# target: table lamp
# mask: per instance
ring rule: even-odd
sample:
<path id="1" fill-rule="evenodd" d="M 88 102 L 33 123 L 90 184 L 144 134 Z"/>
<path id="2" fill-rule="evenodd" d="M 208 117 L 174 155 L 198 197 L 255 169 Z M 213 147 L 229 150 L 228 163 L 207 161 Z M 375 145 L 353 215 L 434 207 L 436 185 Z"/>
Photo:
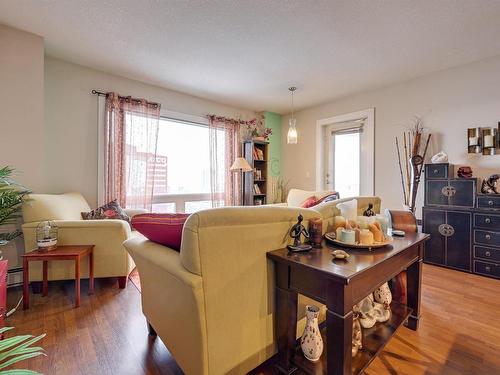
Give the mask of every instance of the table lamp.
<path id="1" fill-rule="evenodd" d="M 253 169 L 249 164 L 245 158 L 239 157 L 235 159 L 235 160 L 230 168 L 230 171 L 237 172 L 241 172 L 242 176 L 242 184 L 241 191 L 242 197 L 241 204 L 245 206 L 244 197 L 245 176 L 245 172 L 249 172 L 254 170 Z"/>

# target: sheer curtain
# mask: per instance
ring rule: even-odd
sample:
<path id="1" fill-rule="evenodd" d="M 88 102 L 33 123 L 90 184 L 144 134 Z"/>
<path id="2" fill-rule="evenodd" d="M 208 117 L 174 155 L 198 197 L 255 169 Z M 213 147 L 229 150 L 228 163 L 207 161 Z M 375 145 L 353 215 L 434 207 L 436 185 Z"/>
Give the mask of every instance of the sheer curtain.
<path id="1" fill-rule="evenodd" d="M 152 103 L 142 99 L 134 99 L 130 97 L 122 97 L 115 93 L 108 93 L 106 98 L 105 139 L 105 164 L 104 168 L 105 178 L 104 185 L 106 202 L 117 199 L 121 206 L 125 208 L 143 208 L 151 210 L 154 181 L 157 141 L 159 127 L 160 105 L 156 103 Z"/>
<path id="2" fill-rule="evenodd" d="M 241 173 L 231 172 L 230 168 L 235 159 L 241 155 L 240 132 L 240 127 L 241 121 L 218 116 L 209 115 L 209 143 L 210 165 L 211 199 L 213 207 L 237 205 L 241 205 Z"/>

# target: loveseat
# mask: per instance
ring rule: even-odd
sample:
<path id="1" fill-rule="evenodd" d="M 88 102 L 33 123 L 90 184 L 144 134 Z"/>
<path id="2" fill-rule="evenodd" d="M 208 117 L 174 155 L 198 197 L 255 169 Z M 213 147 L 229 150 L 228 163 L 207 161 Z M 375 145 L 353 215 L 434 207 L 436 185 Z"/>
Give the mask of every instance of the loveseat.
<path id="1" fill-rule="evenodd" d="M 80 193 L 67 193 L 65 194 L 31 194 L 28 201 L 23 204 L 23 215 L 24 223 L 22 227 L 24 237 L 25 253 L 37 248 L 35 231 L 39 222 L 47 220 L 54 221 L 58 228 L 58 245 L 75 245 L 94 244 L 94 274 L 95 278 L 104 277 L 118 277 L 120 287 L 125 288 L 127 277 L 135 266 L 134 262 L 123 246 L 123 242 L 135 235 L 142 236 L 131 229 L 129 224 L 122 220 L 82 220 L 81 213 L 91 211 L 89 204 Z M 67 261 L 50 261 L 48 265 L 48 280 L 62 280 L 74 278 L 74 267 L 72 263 Z M 30 267 L 30 281 L 42 281 L 42 271 L 41 262 L 31 262 Z M 81 265 L 81 278 L 88 278 L 88 262 L 84 261 Z M 125 210 L 129 217 L 146 210 Z"/>
<path id="2" fill-rule="evenodd" d="M 303 215 L 306 228 L 310 219 L 322 217 L 325 223 L 324 232 L 332 224 L 334 215 L 338 214 L 336 204 L 344 199 L 320 204 L 313 209 L 274 206 L 217 208 L 196 212 L 189 217 L 184 227 L 180 252 L 139 237 L 130 239 L 123 244 L 137 265 L 141 281 L 142 295 L 142 308 L 148 322 L 161 339 L 186 374 L 243 374 L 251 370 L 275 354 L 277 349 L 274 332 L 275 290 L 275 276 L 273 264 L 266 259 L 266 252 L 285 247 L 290 241 L 288 233 L 299 213 Z M 305 323 L 304 306 L 315 301 L 299 295 L 297 338 L 301 335 Z M 358 211 L 362 212 L 372 202 L 377 213 L 380 209 L 380 199 L 375 197 L 363 197 L 359 199 Z M 326 309 L 322 306 L 322 319 Z"/>

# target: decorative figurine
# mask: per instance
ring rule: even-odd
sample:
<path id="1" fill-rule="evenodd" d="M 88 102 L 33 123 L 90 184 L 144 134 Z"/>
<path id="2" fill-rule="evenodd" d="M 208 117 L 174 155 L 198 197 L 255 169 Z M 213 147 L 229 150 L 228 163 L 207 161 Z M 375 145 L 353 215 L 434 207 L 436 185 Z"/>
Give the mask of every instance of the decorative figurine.
<path id="1" fill-rule="evenodd" d="M 342 250 L 334 250 L 330 253 L 333 255 L 334 259 L 347 259 L 350 255 L 344 251 Z"/>
<path id="2" fill-rule="evenodd" d="M 500 194 L 500 193 L 497 189 L 497 182 L 500 177 L 500 174 L 492 174 L 487 180 L 483 180 L 481 187 L 481 192 L 484 194 Z"/>
<path id="3" fill-rule="evenodd" d="M 306 325 L 303 333 L 301 339 L 301 348 L 305 356 L 309 361 L 314 362 L 318 361 L 323 351 L 323 342 L 320 331 L 318 323 L 318 318 L 320 310 L 318 306 L 312 305 L 306 305 Z"/>
<path id="4" fill-rule="evenodd" d="M 360 318 L 360 314 L 356 312 L 353 315 L 353 319 L 352 340 L 352 357 L 354 357 L 362 347 L 362 331 L 359 319 Z"/>
<path id="5" fill-rule="evenodd" d="M 472 178 L 473 174 L 472 169 L 468 166 L 463 166 L 458 169 L 457 174 L 458 178 Z"/>
<path id="6" fill-rule="evenodd" d="M 373 210 L 373 204 L 369 202 L 368 207 L 363 213 L 363 216 L 370 217 L 375 216 L 375 214 Z"/>
<path id="7" fill-rule="evenodd" d="M 300 239 L 303 234 L 305 238 L 309 238 L 309 234 L 303 224 L 302 226 L 303 217 L 300 213 L 298 217 L 298 221 L 290 230 L 290 235 L 294 240 L 293 245 L 288 245 L 287 247 L 290 251 L 295 252 L 299 252 L 311 250 L 312 246 L 308 244 L 302 243 Z"/>
<path id="8" fill-rule="evenodd" d="M 440 163 L 444 163 L 448 162 L 448 156 L 444 151 L 440 151 L 431 158 L 431 162 L 434 164 Z"/>

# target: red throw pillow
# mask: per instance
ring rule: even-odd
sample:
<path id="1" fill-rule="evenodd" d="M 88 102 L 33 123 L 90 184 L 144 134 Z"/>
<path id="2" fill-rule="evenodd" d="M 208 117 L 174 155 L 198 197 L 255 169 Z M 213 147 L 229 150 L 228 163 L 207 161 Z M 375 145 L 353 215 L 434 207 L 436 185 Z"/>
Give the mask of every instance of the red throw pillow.
<path id="1" fill-rule="evenodd" d="M 314 196 L 312 196 L 308 198 L 300 204 L 300 207 L 304 208 L 308 208 L 312 207 L 317 204 L 317 198 Z"/>
<path id="2" fill-rule="evenodd" d="M 182 232 L 184 224 L 187 219 L 190 215 L 188 214 L 139 214 L 134 216 L 133 216 L 131 221 L 132 227 L 142 234 L 151 241 L 167 246 L 175 250 L 179 251 L 181 246 Z"/>

